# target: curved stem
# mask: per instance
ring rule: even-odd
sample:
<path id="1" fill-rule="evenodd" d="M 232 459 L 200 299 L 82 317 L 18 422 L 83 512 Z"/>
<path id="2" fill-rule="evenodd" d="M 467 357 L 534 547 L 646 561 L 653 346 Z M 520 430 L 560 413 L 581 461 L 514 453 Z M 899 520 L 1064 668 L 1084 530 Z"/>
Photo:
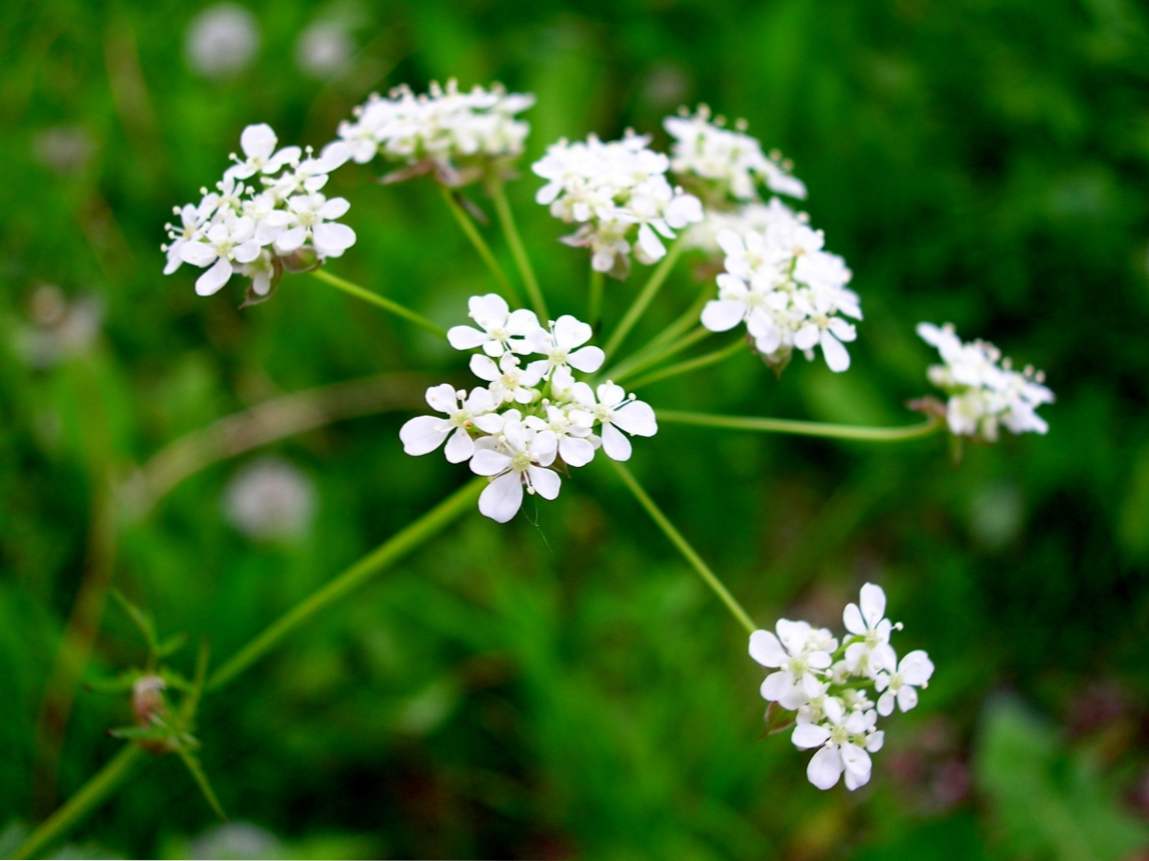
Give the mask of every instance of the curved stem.
<path id="1" fill-rule="evenodd" d="M 206 690 L 214 690 L 225 685 L 261 658 L 281 640 L 312 617 L 356 588 L 386 567 L 432 537 L 474 502 L 488 482 L 480 477 L 472 481 L 395 535 L 292 608 L 253 639 L 209 677 Z"/>
<path id="2" fill-rule="evenodd" d="M 477 252 L 499 285 L 505 297 L 516 305 L 522 305 L 522 299 L 518 291 L 509 279 L 495 257 L 489 245 L 480 233 L 474 221 L 459 202 L 454 192 L 445 185 L 440 185 L 443 197 L 454 218 Z"/>
<path id="3" fill-rule="evenodd" d="M 392 314 L 415 324 L 438 337 L 446 338 L 446 330 L 428 318 L 392 300 L 333 274 L 321 268 L 309 272 L 313 277 L 355 297 L 375 305 Z"/>
<path id="4" fill-rule="evenodd" d="M 144 756 L 144 751 L 133 743 L 121 748 L 119 753 L 98 772 L 70 799 L 32 832 L 17 850 L 14 857 L 20 859 L 28 858 L 39 853 L 42 848 L 65 833 L 81 819 L 101 805 L 116 787 L 135 767 Z"/>
<path id="5" fill-rule="evenodd" d="M 629 360 L 621 363 L 613 369 L 611 377 L 616 381 L 633 376 L 637 373 L 644 370 L 681 352 L 712 334 L 709 330 L 699 327 L 687 335 L 668 345 L 646 351 L 644 355 L 636 355 Z"/>
<path id="6" fill-rule="evenodd" d="M 597 330 L 600 320 L 604 281 L 604 274 L 592 267 L 590 272 L 589 291 L 588 321 L 592 328 Z"/>
<path id="7" fill-rule="evenodd" d="M 494 181 L 487 186 L 494 203 L 495 208 L 529 298 L 536 312 L 544 323 L 549 317 L 544 299 L 515 222 L 502 182 Z"/>
<path id="8" fill-rule="evenodd" d="M 944 425 L 940 420 L 932 417 L 918 424 L 899 427 L 869 427 L 771 418 L 727 416 L 659 409 L 657 417 L 660 422 L 740 430 L 745 430 L 872 442 L 897 442 L 927 437 L 943 429 Z"/>
<path id="9" fill-rule="evenodd" d="M 606 345 L 605 351 L 608 356 L 612 356 L 641 316 L 662 286 L 684 248 L 683 241 L 679 240 L 674 243 L 653 272 Z"/>
<path id="10" fill-rule="evenodd" d="M 706 584 L 717 596 L 740 624 L 750 633 L 758 628 L 749 615 L 710 568 L 673 525 L 640 485 L 626 466 L 618 461 L 610 460 L 611 464 L 629 489 L 656 524 Z"/>
<path id="11" fill-rule="evenodd" d="M 658 381 L 690 372 L 719 363 L 745 349 L 746 343 L 744 338 L 740 337 L 733 342 L 718 350 L 651 372 L 630 384 L 632 388 L 640 388 Z"/>

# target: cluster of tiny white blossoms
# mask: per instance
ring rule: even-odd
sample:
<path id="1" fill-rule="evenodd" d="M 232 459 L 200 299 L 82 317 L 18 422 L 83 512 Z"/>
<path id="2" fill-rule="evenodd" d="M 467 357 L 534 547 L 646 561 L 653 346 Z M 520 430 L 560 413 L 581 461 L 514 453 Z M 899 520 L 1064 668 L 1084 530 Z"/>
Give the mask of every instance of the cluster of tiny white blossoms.
<path id="1" fill-rule="evenodd" d="M 948 394 L 945 415 L 949 430 L 956 435 L 977 437 L 990 442 L 997 440 L 999 425 L 1016 434 L 1027 432 L 1046 433 L 1049 425 L 1035 412 L 1039 406 L 1055 401 L 1053 393 L 1044 383 L 1044 374 L 1029 366 L 1020 371 L 1014 369 L 998 348 L 984 341 L 961 342 L 951 323 L 941 327 L 922 322 L 916 329 L 920 337 L 938 350 L 944 364 L 932 365 L 928 371 L 929 380 Z"/>
<path id="2" fill-rule="evenodd" d="M 743 202 L 757 200 L 760 185 L 764 184 L 771 192 L 801 199 L 806 196 L 806 185 L 791 174 L 792 165 L 784 161 L 779 153 L 765 154 L 758 140 L 747 134 L 745 121 L 739 119 L 734 130 L 727 128 L 722 117 L 711 118 L 709 106 L 700 105 L 693 115 L 681 108 L 678 116 L 666 117 L 664 127 L 673 139 L 670 167 L 680 182 L 694 190 L 707 201 L 708 207 L 726 202 L 730 198 Z"/>
<path id="3" fill-rule="evenodd" d="M 457 350 L 478 350 L 470 358 L 470 370 L 485 384 L 466 391 L 446 383 L 428 388 L 425 400 L 438 415 L 419 416 L 404 423 L 399 433 L 406 453 L 417 456 L 432 452 L 445 444 L 445 458 L 452 463 L 468 462 L 473 473 L 491 478 L 479 499 L 479 512 L 498 522 L 509 522 L 521 507 L 524 491 L 551 501 L 558 496 L 561 483 L 559 468 L 586 466 L 599 448 L 614 461 L 629 460 L 632 449 L 628 435 L 650 437 L 658 431 L 653 409 L 609 380 L 593 387 L 575 375 L 597 372 L 604 360 L 603 350 L 589 344 L 592 327 L 568 314 L 542 325 L 532 310 L 512 310 L 497 293 L 470 298 L 469 316 L 476 326 L 460 325 L 448 330 L 448 342 Z"/>
<path id="4" fill-rule="evenodd" d="M 348 212 L 349 203 L 342 197 L 328 198 L 321 192 L 331 172 L 347 161 L 346 147 L 331 144 L 318 156 L 297 146 L 277 148 L 277 136 L 269 125 L 260 124 L 247 126 L 241 136 L 242 157 L 232 154 L 233 164 L 212 190 L 201 188 L 201 201 L 174 208 L 181 223 L 165 225 L 170 243 L 162 246 L 168 257 L 164 272 L 171 275 L 183 262 L 205 269 L 196 282 L 196 292 L 203 297 L 216 293 L 237 273 L 252 279 L 248 298 L 255 302 L 267 296 L 284 270 L 307 270 L 329 257 L 339 257 L 357 240 L 353 229 L 337 221 Z"/>
<path id="5" fill-rule="evenodd" d="M 407 86 L 397 87 L 385 98 L 376 94 L 354 111 L 354 119 L 340 124 L 337 135 L 350 149 L 352 159 L 359 163 L 369 162 L 378 154 L 386 160 L 404 165 L 388 178 L 398 180 L 424 173 L 431 173 L 446 185 L 454 187 L 466 184 L 496 171 L 495 178 L 502 178 L 510 162 L 522 153 L 530 125 L 515 116 L 533 105 L 534 95 L 508 92 L 497 84 L 488 89 L 477 85 L 468 91 L 460 90 L 456 81 L 450 80 L 445 87 L 433 83 L 427 94 L 416 94 Z"/>
<path id="6" fill-rule="evenodd" d="M 870 754 L 882 749 L 885 733 L 877 728 L 878 716 L 887 717 L 897 708 L 904 713 L 915 707 L 918 700 L 917 689 L 926 687 L 934 668 L 926 652 L 914 649 L 899 660 L 890 643 L 891 633 L 902 628 L 885 617 L 886 597 L 881 587 L 868 583 L 862 587 L 859 604 L 849 603 L 842 614 L 846 635 L 839 641 L 829 630 L 814 627 L 804 621 L 778 620 L 774 632 L 759 629 L 750 635 L 749 654 L 756 662 L 773 671 L 763 681 L 760 694 L 774 707 L 793 712 L 792 742 L 801 750 L 817 749 L 806 768 L 809 781 L 821 790 L 832 788 L 842 778 L 850 791 L 869 782 L 872 766 Z"/>
<path id="7" fill-rule="evenodd" d="M 629 132 L 619 141 L 604 142 L 592 134 L 584 141 L 561 140 L 549 147 L 545 155 L 531 167 L 546 183 L 536 194 L 536 202 L 548 206 L 551 214 L 566 223 L 579 225 L 576 231 L 562 240 L 569 245 L 591 249 L 593 269 L 622 278 L 629 270 L 631 256 L 648 266 L 666 255 L 664 240 L 675 239 L 676 232 L 703 219 L 701 201 L 668 182 L 669 158 L 649 148 L 650 137 Z"/>

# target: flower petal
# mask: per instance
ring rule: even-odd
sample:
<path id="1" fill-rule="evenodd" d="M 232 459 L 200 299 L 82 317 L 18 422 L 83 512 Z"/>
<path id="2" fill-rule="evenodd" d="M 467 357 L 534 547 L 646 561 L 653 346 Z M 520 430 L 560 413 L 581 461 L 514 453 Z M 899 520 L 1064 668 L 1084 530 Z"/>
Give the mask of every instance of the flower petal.
<path id="1" fill-rule="evenodd" d="M 601 435 L 604 452 L 612 459 L 618 461 L 626 461 L 630 459 L 632 452 L 632 447 L 628 438 L 611 424 L 607 423 L 602 426 Z"/>
<path id="2" fill-rule="evenodd" d="M 585 346 L 569 354 L 568 363 L 576 369 L 585 373 L 593 373 L 601 367 L 605 359 L 605 352 L 597 346 Z"/>
<path id="3" fill-rule="evenodd" d="M 553 500 L 558 496 L 561 486 L 561 477 L 553 470 L 536 466 L 530 466 L 527 471 L 531 486 L 540 497 L 547 500 Z"/>
<path id="4" fill-rule="evenodd" d="M 629 434 L 647 437 L 655 436 L 658 429 L 654 411 L 648 404 L 642 401 L 632 401 L 616 411 L 611 420 L 612 424 L 616 425 L 622 430 Z"/>
<path id="5" fill-rule="evenodd" d="M 863 615 L 870 628 L 875 628 L 884 617 L 886 605 L 886 596 L 881 587 L 871 583 L 867 583 L 862 586 L 860 596 L 860 604 Z"/>
<path id="6" fill-rule="evenodd" d="M 783 666 L 788 658 L 780 642 L 773 632 L 763 630 L 756 630 L 749 637 L 749 654 L 755 661 L 764 666 L 775 668 Z"/>
<path id="7" fill-rule="evenodd" d="M 736 326 L 744 318 L 746 305 L 741 302 L 730 300 L 712 300 L 704 306 L 701 316 L 701 324 L 710 331 L 717 332 L 726 331 Z"/>
<path id="8" fill-rule="evenodd" d="M 470 468 L 475 474 L 489 476 L 497 475 L 509 469 L 512 460 L 507 454 L 488 448 L 480 448 L 475 451 L 470 461 Z M 516 474 L 515 479 L 519 481 Z"/>
<path id="9" fill-rule="evenodd" d="M 512 471 L 495 479 L 484 489 L 479 498 L 478 505 L 480 512 L 485 516 L 500 523 L 504 523 L 512 519 L 521 507 L 523 495 L 523 486 L 519 475 Z M 476 452 L 476 457 L 483 452 Z"/>
<path id="10" fill-rule="evenodd" d="M 480 346 L 487 340 L 487 335 L 483 332 L 468 325 L 457 325 L 450 328 L 447 333 L 448 342 L 455 350 L 467 350 L 474 349 Z"/>
<path id="11" fill-rule="evenodd" d="M 444 450 L 446 460 L 451 463 L 461 463 L 471 458 L 475 451 L 474 441 L 466 430 L 460 427 L 450 437 Z"/>
<path id="12" fill-rule="evenodd" d="M 201 296 L 209 296 L 215 294 L 227 283 L 233 272 L 232 264 L 226 258 L 219 258 L 213 266 L 201 274 L 197 280 L 195 286 L 196 293 Z"/>
<path id="13" fill-rule="evenodd" d="M 924 650 L 915 650 L 906 654 L 902 659 L 898 667 L 898 672 L 904 682 L 916 686 L 921 686 L 928 682 L 934 671 L 934 666 Z"/>
<path id="14" fill-rule="evenodd" d="M 420 456 L 428 453 L 438 448 L 443 442 L 452 427 L 447 420 L 432 416 L 420 416 L 411 419 L 402 426 L 399 434 L 406 454 L 414 456 Z"/>
<path id="15" fill-rule="evenodd" d="M 825 746 L 815 753 L 807 766 L 807 776 L 812 785 L 826 791 L 836 785 L 843 771 L 843 764 L 836 746 Z"/>
<path id="16" fill-rule="evenodd" d="M 809 723 L 795 725 L 791 738 L 794 745 L 801 749 L 811 749 L 823 745 L 831 737 L 828 729 L 822 725 Z"/>

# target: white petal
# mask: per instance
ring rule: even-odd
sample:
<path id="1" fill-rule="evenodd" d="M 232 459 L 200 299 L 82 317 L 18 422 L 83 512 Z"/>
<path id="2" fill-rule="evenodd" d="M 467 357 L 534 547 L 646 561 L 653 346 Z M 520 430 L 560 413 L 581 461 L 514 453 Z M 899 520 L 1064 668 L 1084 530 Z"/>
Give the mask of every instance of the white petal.
<path id="1" fill-rule="evenodd" d="M 282 253 L 289 253 L 301 247 L 306 240 L 307 236 L 307 232 L 305 228 L 297 226 L 286 230 L 279 234 L 275 240 L 275 248 Z"/>
<path id="2" fill-rule="evenodd" d="M 468 302 L 469 314 L 474 321 L 484 328 L 494 328 L 502 325 L 506 322 L 509 312 L 509 305 L 500 295 L 493 293 L 470 297 Z"/>
<path id="3" fill-rule="evenodd" d="M 447 420 L 431 416 L 419 416 L 409 420 L 401 427 L 399 435 L 404 446 L 404 450 L 408 455 L 419 456 L 426 454 L 438 448 L 443 442 L 452 427 Z"/>
<path id="4" fill-rule="evenodd" d="M 874 731 L 867 735 L 865 742 L 865 749 L 870 753 L 875 753 L 881 750 L 884 744 L 884 731 Z"/>
<path id="5" fill-rule="evenodd" d="M 448 441 L 444 451 L 447 461 L 451 463 L 460 463 L 469 459 L 475 452 L 474 441 L 464 428 L 457 428 Z"/>
<path id="6" fill-rule="evenodd" d="M 497 475 L 508 469 L 511 463 L 511 457 L 502 452 L 487 448 L 481 448 L 476 450 L 470 461 L 470 468 L 475 474 L 489 476 Z"/>
<path id="7" fill-rule="evenodd" d="M 605 352 L 597 346 L 586 346 L 572 352 L 568 357 L 568 363 L 576 369 L 585 373 L 593 373 L 601 367 L 605 359 Z"/>
<path id="8" fill-rule="evenodd" d="M 200 267 L 209 266 L 219 255 L 212 246 L 202 242 L 194 241 L 192 242 L 184 242 L 179 249 L 181 259 L 189 264 Z"/>
<path id="9" fill-rule="evenodd" d="M 255 156 L 265 159 L 271 155 L 277 142 L 277 137 L 272 128 L 266 124 L 254 124 L 246 127 L 241 135 L 241 147 L 245 155 L 249 157 Z"/>
<path id="10" fill-rule="evenodd" d="M 527 471 L 531 486 L 540 497 L 547 500 L 553 500 L 558 496 L 561 486 L 561 478 L 554 470 L 531 465 Z"/>
<path id="11" fill-rule="evenodd" d="M 241 244 L 232 250 L 232 259 L 239 263 L 249 263 L 256 259 L 261 253 L 261 245 L 253 239 Z"/>
<path id="12" fill-rule="evenodd" d="M 843 623 L 848 632 L 858 635 L 862 635 L 866 633 L 866 626 L 861 611 L 857 605 L 851 602 L 845 608 L 843 614 Z"/>
<path id="13" fill-rule="evenodd" d="M 618 461 L 626 461 L 630 459 L 632 452 L 632 447 L 628 438 L 610 423 L 602 425 L 601 434 L 604 452 L 612 459 Z"/>
<path id="14" fill-rule="evenodd" d="M 848 742 L 841 745 L 840 756 L 845 769 L 856 776 L 861 776 L 865 775 L 867 779 L 871 771 L 872 763 L 869 755 L 861 746 Z"/>
<path id="15" fill-rule="evenodd" d="M 796 724 L 791 736 L 792 743 L 800 749 L 811 749 L 823 745 L 830 737 L 829 729 L 817 724 L 807 723 L 805 724 Z"/>
<path id="16" fill-rule="evenodd" d="M 801 350 L 806 350 L 811 348 L 818 342 L 819 334 L 819 329 L 814 323 L 807 323 L 793 335 L 793 340 L 794 346 Z"/>
<path id="17" fill-rule="evenodd" d="M 909 685 L 905 685 L 897 692 L 897 703 L 900 711 L 906 712 L 914 708 L 918 702 L 918 695 L 916 689 Z"/>
<path id="18" fill-rule="evenodd" d="M 841 373 L 849 368 L 850 360 L 848 352 L 841 342 L 827 331 L 823 331 L 820 338 L 820 343 L 823 355 L 830 370 L 836 373 Z"/>
<path id="19" fill-rule="evenodd" d="M 556 320 L 553 331 L 556 343 L 561 349 L 569 351 L 586 343 L 592 337 L 593 331 L 590 325 L 579 320 L 571 315 L 562 315 Z"/>
<path id="20" fill-rule="evenodd" d="M 445 383 L 427 388 L 425 395 L 425 399 L 429 406 L 437 412 L 448 414 L 458 410 L 458 403 L 457 392 L 451 384 Z"/>
<path id="21" fill-rule="evenodd" d="M 339 256 L 356 242 L 356 235 L 352 228 L 342 224 L 325 222 L 316 225 L 313 229 L 313 240 L 316 250 L 324 256 L 335 257 Z"/>
<path id="22" fill-rule="evenodd" d="M 743 319 L 746 306 L 741 302 L 729 300 L 714 300 L 707 303 L 703 309 L 701 316 L 701 324 L 710 331 L 717 332 L 726 331 L 736 326 Z"/>
<path id="23" fill-rule="evenodd" d="M 838 781 L 842 773 L 843 765 L 836 747 L 828 746 L 819 750 L 811 759 L 807 768 L 807 776 L 810 782 L 816 787 L 823 790 L 827 790 L 833 787 Z"/>
<path id="24" fill-rule="evenodd" d="M 349 202 L 344 198 L 338 197 L 327 200 L 319 209 L 318 213 L 321 218 L 326 221 L 336 220 L 346 214 L 350 207 Z"/>
<path id="25" fill-rule="evenodd" d="M 860 604 L 862 613 L 870 628 L 875 628 L 884 617 L 886 606 L 886 597 L 881 587 L 871 583 L 867 583 L 862 586 L 860 596 Z"/>
<path id="26" fill-rule="evenodd" d="M 880 716 L 888 716 L 894 711 L 895 697 L 893 691 L 887 690 L 879 697 L 876 708 Z"/>
<path id="27" fill-rule="evenodd" d="M 494 361 L 486 355 L 476 354 L 471 357 L 469 365 L 472 372 L 475 376 L 485 381 L 492 382 L 498 379 L 501 375 L 498 367 Z"/>
<path id="28" fill-rule="evenodd" d="M 898 673 L 906 683 L 916 686 L 921 686 L 928 682 L 934 671 L 934 666 L 924 650 L 914 650 L 905 655 L 898 666 Z"/>
<path id="29" fill-rule="evenodd" d="M 197 294 L 201 296 L 209 296 L 219 291 L 229 280 L 233 271 L 231 263 L 224 258 L 220 258 L 213 266 L 200 275 L 196 282 L 195 289 Z"/>
<path id="30" fill-rule="evenodd" d="M 480 513 L 500 523 L 504 523 L 513 518 L 521 506 L 523 495 L 523 487 L 518 474 L 511 472 L 494 479 L 481 493 L 478 504 Z M 476 452 L 476 457 L 483 452 Z"/>
<path id="31" fill-rule="evenodd" d="M 761 685 L 760 692 L 763 698 L 769 701 L 778 701 L 794 688 L 789 673 L 780 670 L 767 676 Z"/>
<path id="32" fill-rule="evenodd" d="M 662 242 L 649 224 L 643 224 L 639 230 L 638 235 L 638 246 L 649 261 L 654 261 L 658 260 L 665 255 L 665 247 Z"/>
<path id="33" fill-rule="evenodd" d="M 620 403 L 625 400 L 626 394 L 625 390 L 620 386 L 612 382 L 608 381 L 596 387 L 595 393 L 599 402 L 604 405 L 612 407 Z"/>
<path id="34" fill-rule="evenodd" d="M 657 423 L 654 411 L 648 404 L 642 401 L 632 401 L 616 411 L 610 421 L 622 430 L 629 434 L 647 437 L 654 436 L 657 432 Z"/>
<path id="35" fill-rule="evenodd" d="M 447 338 L 451 346 L 457 350 L 467 350 L 479 347 L 487 340 L 486 333 L 467 325 L 458 325 L 450 328 L 447 333 Z"/>
<path id="36" fill-rule="evenodd" d="M 586 439 L 567 436 L 562 439 L 559 444 L 559 452 L 564 462 L 573 467 L 581 467 L 592 461 L 595 450 L 593 444 Z"/>
<path id="37" fill-rule="evenodd" d="M 779 640 L 772 632 L 764 630 L 757 630 L 751 634 L 749 641 L 749 654 L 758 663 L 767 667 L 782 667 L 787 660 L 787 656 Z"/>

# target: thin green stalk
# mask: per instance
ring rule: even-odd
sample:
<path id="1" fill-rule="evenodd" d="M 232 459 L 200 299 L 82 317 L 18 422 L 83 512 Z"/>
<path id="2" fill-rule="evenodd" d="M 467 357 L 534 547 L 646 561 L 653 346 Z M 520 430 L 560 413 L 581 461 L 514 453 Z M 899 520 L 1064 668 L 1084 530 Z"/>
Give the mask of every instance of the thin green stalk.
<path id="1" fill-rule="evenodd" d="M 749 615 L 733 596 L 717 576 L 690 545 L 640 485 L 626 466 L 620 462 L 608 460 L 638 501 L 670 541 L 707 585 L 717 596 L 741 625 L 750 633 L 758 628 Z"/>
<path id="2" fill-rule="evenodd" d="M 603 273 L 592 267 L 590 271 L 589 288 L 589 309 L 588 313 L 589 323 L 593 329 L 597 329 L 600 321 L 604 281 Z"/>
<path id="3" fill-rule="evenodd" d="M 698 297 L 686 310 L 651 341 L 648 346 L 655 347 L 673 340 L 690 329 L 692 325 L 699 322 L 702 309 L 713 297 L 713 286 L 708 282 Z"/>
<path id="4" fill-rule="evenodd" d="M 517 289 L 509 279 L 495 257 L 489 245 L 482 236 L 473 220 L 458 201 L 453 191 L 445 185 L 440 185 L 442 195 L 454 218 L 477 252 L 499 285 L 505 297 L 517 306 L 522 304 L 522 299 Z"/>
<path id="5" fill-rule="evenodd" d="M 722 348 L 712 352 L 680 362 L 652 372 L 629 384 L 631 388 L 637 389 L 655 382 L 690 372 L 719 363 L 736 354 L 746 349 L 746 340 L 740 336 L 738 339 Z"/>
<path id="6" fill-rule="evenodd" d="M 42 848 L 65 833 L 80 820 L 102 804 L 119 783 L 132 771 L 144 756 L 144 750 L 133 743 L 121 748 L 118 754 L 98 772 L 74 795 L 31 833 L 15 853 L 15 858 L 22 859 L 37 855 Z"/>
<path id="7" fill-rule="evenodd" d="M 313 277 L 355 297 L 375 305 L 392 314 L 415 324 L 438 337 L 446 337 L 446 330 L 428 318 L 390 299 L 369 290 L 320 268 L 309 272 Z"/>
<path id="8" fill-rule="evenodd" d="M 612 335 L 605 348 L 606 355 L 612 356 L 649 305 L 662 286 L 685 246 L 680 239 L 672 244 L 669 250 L 655 269 Z"/>
<path id="9" fill-rule="evenodd" d="M 470 482 L 420 518 L 403 529 L 287 612 L 252 640 L 224 664 L 215 670 L 208 680 L 207 690 L 215 690 L 227 684 L 261 658 L 286 636 L 308 620 L 435 535 L 452 520 L 473 504 L 488 482 L 480 478 Z"/>
<path id="10" fill-rule="evenodd" d="M 725 416 L 690 412 L 658 410 L 659 423 L 671 423 L 740 430 L 746 430 L 827 438 L 877 442 L 898 442 L 927 437 L 943 429 L 943 422 L 932 417 L 918 424 L 899 427 L 869 427 L 769 418 Z"/>
<path id="11" fill-rule="evenodd" d="M 494 181 L 487 186 L 494 203 L 497 215 L 510 247 L 528 296 L 537 314 L 545 322 L 549 317 L 544 299 L 515 222 L 502 182 Z"/>
<path id="12" fill-rule="evenodd" d="M 699 327 L 687 335 L 672 343 L 633 357 L 629 360 L 621 363 L 612 370 L 611 378 L 616 381 L 633 376 L 637 373 L 655 365 L 684 351 L 696 343 L 712 334 L 709 330 Z"/>

